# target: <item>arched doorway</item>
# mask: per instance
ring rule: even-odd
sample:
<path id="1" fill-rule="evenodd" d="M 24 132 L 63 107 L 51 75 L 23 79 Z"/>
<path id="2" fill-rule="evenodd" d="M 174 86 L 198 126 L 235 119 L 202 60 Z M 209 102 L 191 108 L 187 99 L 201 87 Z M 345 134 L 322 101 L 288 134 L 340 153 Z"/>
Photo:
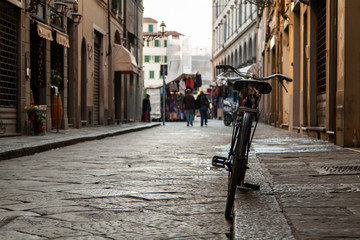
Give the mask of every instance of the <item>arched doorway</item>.
<path id="1" fill-rule="evenodd" d="M 122 90 L 123 89 L 122 82 L 122 76 L 121 72 L 117 71 L 114 71 L 114 100 L 115 116 L 115 120 L 118 124 L 119 123 L 122 121 L 122 109 L 123 111 L 122 102 L 122 95 L 123 97 Z M 120 34 L 117 30 L 115 33 L 114 39 L 114 43 L 117 44 L 121 45 L 121 39 Z"/>

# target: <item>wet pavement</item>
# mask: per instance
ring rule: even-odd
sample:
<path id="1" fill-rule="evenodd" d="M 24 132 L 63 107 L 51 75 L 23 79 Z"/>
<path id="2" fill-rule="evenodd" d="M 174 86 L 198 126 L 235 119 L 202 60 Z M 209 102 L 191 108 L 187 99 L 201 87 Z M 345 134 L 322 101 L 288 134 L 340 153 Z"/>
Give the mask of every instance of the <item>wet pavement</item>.
<path id="1" fill-rule="evenodd" d="M 252 144 L 252 153 L 250 159 L 250 169 L 247 173 L 246 178 L 248 182 L 260 185 L 260 191 L 249 191 L 241 190 L 237 192 L 235 225 L 234 235 L 236 239 L 360 239 L 360 152 L 336 146 L 330 143 L 260 124 Z"/>
<path id="2" fill-rule="evenodd" d="M 159 123 L 146 124 L 141 123 L 68 130 L 39 136 L 0 138 L 0 156 L 9 158 L 21 153 L 20 157 L 0 161 L 0 239 L 226 239 L 230 234 L 237 239 L 360 239 L 360 152 L 338 147 L 332 144 L 262 124 L 258 126 L 253 142 L 250 155 L 250 167 L 246 176 L 247 182 L 260 185 L 260 191 L 239 189 L 236 195 L 235 216 L 232 223 L 225 220 L 224 215 L 227 187 L 227 174 L 226 170 L 211 167 L 211 160 L 214 155 L 226 156 L 231 135 L 231 127 L 225 127 L 221 121 L 211 120 L 208 126 L 200 127 L 197 121 L 193 127 L 186 127 L 184 122 L 168 123 L 164 126 Z"/>
<path id="3" fill-rule="evenodd" d="M 223 128 L 222 121 L 209 121 L 209 125 L 201 128 L 199 122 L 195 122 L 194 127 L 185 127 L 186 123 L 168 123 L 164 126 L 160 126 L 92 141 L 88 141 L 27 156 L 0 161 L 0 239 L 227 239 L 227 235 L 230 231 L 230 224 L 224 219 L 227 174 L 221 169 L 212 169 L 211 160 L 214 153 L 223 152 L 227 146 L 230 138 L 231 128 Z"/>

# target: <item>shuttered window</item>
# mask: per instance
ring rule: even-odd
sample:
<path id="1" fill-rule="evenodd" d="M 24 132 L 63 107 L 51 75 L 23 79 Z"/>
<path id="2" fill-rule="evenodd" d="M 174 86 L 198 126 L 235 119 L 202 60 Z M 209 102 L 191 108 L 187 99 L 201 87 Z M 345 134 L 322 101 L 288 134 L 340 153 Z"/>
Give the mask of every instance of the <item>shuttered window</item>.
<path id="1" fill-rule="evenodd" d="M 93 103 L 93 122 L 94 126 L 99 124 L 99 119 L 100 91 L 100 37 L 96 36 L 94 44 L 94 74 L 93 93 L 93 98 L 94 96 Z"/>
<path id="2" fill-rule="evenodd" d="M 3 5 L 8 4 L 1 1 L 0 6 L 0 107 L 17 107 L 18 77 L 17 78 L 18 70 L 18 39 L 17 35 L 18 23 L 17 15 L 13 10 L 13 8 L 10 8 Z"/>
<path id="3" fill-rule="evenodd" d="M 317 9 L 317 18 L 318 22 L 317 27 L 317 94 L 321 94 L 326 92 L 326 2 L 327 1 L 323 0 L 320 4 Z"/>

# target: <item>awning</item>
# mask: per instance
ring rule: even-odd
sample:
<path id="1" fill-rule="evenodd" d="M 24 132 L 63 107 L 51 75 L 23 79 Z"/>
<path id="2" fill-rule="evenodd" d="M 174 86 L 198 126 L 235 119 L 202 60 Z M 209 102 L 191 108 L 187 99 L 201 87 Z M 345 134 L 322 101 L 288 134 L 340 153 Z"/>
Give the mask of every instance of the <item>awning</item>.
<path id="1" fill-rule="evenodd" d="M 69 36 L 63 33 L 56 31 L 56 42 L 61 45 L 66 46 L 64 47 L 70 48 L 69 40 Z"/>
<path id="2" fill-rule="evenodd" d="M 173 79 L 166 79 L 166 83 L 165 84 L 167 85 L 174 81 L 176 81 L 180 80 L 184 78 L 188 78 L 190 77 L 195 78 L 196 76 L 196 74 L 191 74 L 183 73 L 181 74 L 177 77 Z M 159 84 L 156 84 L 148 87 L 146 88 L 152 89 L 161 88 L 163 87 L 163 83 Z"/>
<path id="3" fill-rule="evenodd" d="M 50 41 L 53 41 L 52 32 L 52 28 L 39 22 L 37 22 L 37 26 L 38 34 L 39 36 L 46 39 Z"/>
<path id="4" fill-rule="evenodd" d="M 126 48 L 121 45 L 115 44 L 113 50 L 113 54 L 114 58 L 113 63 L 114 61 L 114 71 L 118 71 L 122 73 L 129 74 L 137 74 L 137 63 L 135 58 Z"/>

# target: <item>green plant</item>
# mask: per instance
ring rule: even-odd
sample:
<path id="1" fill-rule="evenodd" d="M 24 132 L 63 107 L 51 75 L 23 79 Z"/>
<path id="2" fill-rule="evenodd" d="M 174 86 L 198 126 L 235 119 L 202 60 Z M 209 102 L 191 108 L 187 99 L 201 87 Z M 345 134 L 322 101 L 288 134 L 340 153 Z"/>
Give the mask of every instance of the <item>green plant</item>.
<path id="1" fill-rule="evenodd" d="M 61 85 L 62 79 L 61 75 L 59 74 L 57 70 L 51 70 L 51 85 L 57 87 L 59 87 Z"/>

